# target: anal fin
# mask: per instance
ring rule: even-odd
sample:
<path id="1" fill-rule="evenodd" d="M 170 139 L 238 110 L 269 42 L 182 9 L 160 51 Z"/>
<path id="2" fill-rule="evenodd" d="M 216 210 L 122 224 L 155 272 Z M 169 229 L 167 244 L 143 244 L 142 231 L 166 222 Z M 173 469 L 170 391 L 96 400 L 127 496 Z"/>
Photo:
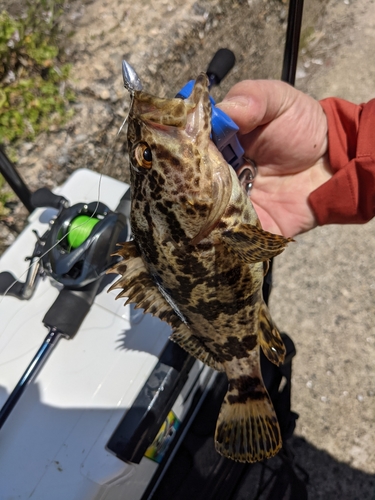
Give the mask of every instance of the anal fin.
<path id="1" fill-rule="evenodd" d="M 205 345 L 203 341 L 185 324 L 181 322 L 178 326 L 174 328 L 173 332 L 170 338 L 173 341 L 177 343 L 192 356 L 198 359 L 215 370 L 220 371 L 224 371 L 223 365 L 215 359 L 214 355 L 210 351 Z"/>

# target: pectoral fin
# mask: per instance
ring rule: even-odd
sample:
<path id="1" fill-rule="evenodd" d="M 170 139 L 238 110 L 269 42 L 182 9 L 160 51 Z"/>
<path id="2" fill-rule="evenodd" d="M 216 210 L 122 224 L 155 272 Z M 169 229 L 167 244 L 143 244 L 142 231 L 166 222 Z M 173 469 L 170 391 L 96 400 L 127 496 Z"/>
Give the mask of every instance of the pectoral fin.
<path id="1" fill-rule="evenodd" d="M 145 312 L 149 313 L 168 323 L 173 327 L 179 325 L 181 321 L 176 313 L 160 292 L 158 287 L 150 275 L 146 268 L 134 242 L 130 241 L 122 245 L 115 255 L 124 258 L 106 273 L 116 273 L 122 276 L 108 290 L 122 289 L 116 298 L 127 297 L 125 304 L 131 303 L 135 303 L 137 308 L 143 308 Z"/>
<path id="2" fill-rule="evenodd" d="M 222 238 L 224 243 L 230 251 L 236 253 L 244 262 L 249 263 L 263 262 L 281 253 L 289 242 L 293 241 L 293 238 L 288 238 L 265 231 L 253 225 L 247 224 L 242 224 L 232 229 L 227 230 L 222 233 Z"/>

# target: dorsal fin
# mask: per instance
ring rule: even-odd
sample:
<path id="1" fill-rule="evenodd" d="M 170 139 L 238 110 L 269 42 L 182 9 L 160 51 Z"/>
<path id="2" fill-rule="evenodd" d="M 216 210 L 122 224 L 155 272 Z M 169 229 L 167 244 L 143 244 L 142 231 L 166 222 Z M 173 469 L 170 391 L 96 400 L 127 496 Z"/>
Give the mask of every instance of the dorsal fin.
<path id="1" fill-rule="evenodd" d="M 146 269 L 138 250 L 134 242 L 131 241 L 121 245 L 115 255 L 122 257 L 123 259 L 107 272 L 121 274 L 121 278 L 112 285 L 109 290 L 118 289 L 122 289 L 116 298 L 128 297 L 125 304 L 131 303 L 135 303 L 137 308 L 142 308 L 160 319 L 169 323 L 173 328 L 173 332 L 171 336 L 171 340 L 177 343 L 190 354 L 216 370 L 223 371 L 223 366 L 214 357 L 204 344 L 187 325 L 183 323 L 172 307 L 163 296 L 158 287 Z"/>
<path id="2" fill-rule="evenodd" d="M 127 297 L 125 304 L 131 303 L 135 303 L 137 308 L 143 308 L 145 312 L 148 312 L 174 327 L 180 324 L 180 320 L 178 316 L 162 295 L 158 287 L 150 275 L 144 264 L 140 254 L 133 240 L 122 244 L 120 249 L 114 255 L 124 258 L 106 273 L 119 273 L 121 276 L 108 290 L 121 289 L 121 291 L 116 298 Z"/>

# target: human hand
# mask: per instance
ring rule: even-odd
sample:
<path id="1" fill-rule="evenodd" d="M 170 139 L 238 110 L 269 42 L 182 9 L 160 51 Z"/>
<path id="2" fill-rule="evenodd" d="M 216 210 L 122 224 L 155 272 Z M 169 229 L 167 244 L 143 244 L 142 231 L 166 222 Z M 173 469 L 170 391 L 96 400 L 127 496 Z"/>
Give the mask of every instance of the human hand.
<path id="1" fill-rule="evenodd" d="M 239 139 L 245 150 L 245 156 L 254 160 L 259 170 L 251 192 L 251 199 L 264 229 L 290 237 L 309 230 L 317 225 L 314 214 L 308 203 L 308 195 L 332 176 L 327 153 L 327 119 L 320 104 L 312 98 L 281 81 L 263 80 L 248 80 L 235 84 L 218 107 L 232 118 L 239 127 Z"/>

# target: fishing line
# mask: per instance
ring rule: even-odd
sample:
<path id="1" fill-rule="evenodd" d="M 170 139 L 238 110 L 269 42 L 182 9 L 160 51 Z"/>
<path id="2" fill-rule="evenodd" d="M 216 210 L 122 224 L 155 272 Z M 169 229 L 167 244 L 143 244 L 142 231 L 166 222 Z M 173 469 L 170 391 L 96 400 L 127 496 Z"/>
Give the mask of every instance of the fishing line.
<path id="1" fill-rule="evenodd" d="M 0 298 L 0 305 L 13 286 L 17 283 L 27 274 L 31 267 L 39 263 L 50 251 L 56 247 L 57 247 L 66 237 L 71 248 L 76 248 L 86 240 L 95 226 L 99 221 L 99 219 L 95 217 L 100 203 L 101 191 L 103 176 L 103 170 L 105 170 L 108 164 L 110 155 L 113 153 L 114 148 L 119 136 L 123 129 L 128 119 L 131 107 L 133 103 L 134 95 L 131 95 L 131 100 L 128 112 L 118 130 L 111 148 L 107 154 L 102 171 L 99 174 L 99 178 L 97 196 L 96 206 L 93 212 L 90 216 L 86 215 L 82 215 L 75 218 L 69 226 L 68 231 L 51 247 L 31 264 L 11 283 Z"/>

